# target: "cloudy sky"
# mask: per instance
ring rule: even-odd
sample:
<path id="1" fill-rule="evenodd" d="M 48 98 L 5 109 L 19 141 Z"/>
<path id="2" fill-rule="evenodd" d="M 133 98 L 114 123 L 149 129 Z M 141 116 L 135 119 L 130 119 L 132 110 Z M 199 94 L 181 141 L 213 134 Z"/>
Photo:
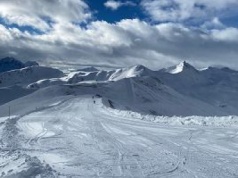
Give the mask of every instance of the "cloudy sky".
<path id="1" fill-rule="evenodd" d="M 36 60 L 44 64 L 59 65 L 88 65 L 123 66 L 142 64 L 153 69 L 157 69 L 175 64 L 183 60 L 185 60 L 199 67 L 210 65 L 223 65 L 238 69 L 238 0 L 116 0 L 15 0 L 0 0 L 0 57 L 11 56 L 24 60 Z"/>

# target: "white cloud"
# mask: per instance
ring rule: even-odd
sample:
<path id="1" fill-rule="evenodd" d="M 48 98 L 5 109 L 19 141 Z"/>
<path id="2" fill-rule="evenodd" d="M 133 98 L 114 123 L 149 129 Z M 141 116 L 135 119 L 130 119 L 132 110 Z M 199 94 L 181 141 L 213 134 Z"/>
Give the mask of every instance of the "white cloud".
<path id="1" fill-rule="evenodd" d="M 32 35 L 26 32 L 22 32 L 15 28 L 6 28 L 0 25 L 0 58 L 10 54 L 16 54 L 17 57 L 28 60 L 40 60 L 45 63 L 57 62 L 61 61 L 65 63 L 72 63 L 105 65 L 124 66 L 138 64 L 142 64 L 154 69 L 174 64 L 182 59 L 189 60 L 190 62 L 198 64 L 219 64 L 223 65 L 230 64 L 234 67 L 238 67 L 237 61 L 238 51 L 238 40 L 238 29 L 234 28 L 226 28 L 204 32 L 199 29 L 189 28 L 177 23 L 164 23 L 157 25 L 151 25 L 143 21 L 136 19 L 129 20 L 129 19 L 113 24 L 102 21 L 94 21 L 85 28 L 69 23 L 67 24 L 57 23 L 52 26 L 52 30 L 42 35 Z"/>
<path id="2" fill-rule="evenodd" d="M 108 1 L 104 3 L 105 7 L 109 8 L 113 10 L 117 10 L 118 8 L 122 6 L 122 3 L 118 1 L 108 0 L 110 1 Z"/>
<path id="3" fill-rule="evenodd" d="M 214 17 L 212 20 L 206 21 L 200 26 L 204 29 L 221 29 L 225 28 L 225 26 L 220 20 L 218 17 Z"/>
<path id="4" fill-rule="evenodd" d="M 29 60 L 39 60 L 45 63 L 56 63 L 54 62 L 89 64 L 123 66 L 138 64 L 142 64 L 155 69 L 174 64 L 182 59 L 198 64 L 229 64 L 238 69 L 237 59 L 238 53 L 238 28 L 228 28 L 221 23 L 218 16 L 211 18 L 201 27 L 187 27 L 178 22 L 162 23 L 152 25 L 142 20 L 134 19 L 123 19 L 116 23 L 110 23 L 103 21 L 94 21 L 87 23 L 84 28 L 77 24 L 88 20 L 91 15 L 89 8 L 82 0 L 44 0 L 38 1 L 26 0 L 22 1 L 16 0 L 0 0 L 0 16 L 11 23 L 22 25 L 29 25 L 44 31 L 44 34 L 34 34 L 27 32 L 23 32 L 16 28 L 8 28 L 0 24 L 0 58 L 10 55 L 14 55 L 18 58 Z M 222 5 L 225 1 L 217 0 L 215 9 L 223 9 Z M 184 20 L 190 16 L 191 9 L 181 16 Z M 173 0 L 163 1 L 154 1 L 156 10 L 157 3 L 164 3 L 164 5 Z M 188 1 L 177 0 L 182 8 Z M 55 23 L 49 24 L 46 19 L 49 19 Z M 168 16 L 176 19 L 176 14 Z M 20 6 L 19 2 L 24 3 L 24 6 Z M 190 0 L 193 5 L 195 0 Z M 206 0 L 201 0 L 200 4 Z M 232 0 L 226 1 L 232 3 Z M 181 9 L 190 9 L 184 7 Z M 207 6 L 211 7 L 208 2 Z M 186 6 L 191 7 L 188 3 Z M 164 19 L 167 18 L 165 13 Z"/>
<path id="5" fill-rule="evenodd" d="M 231 9 L 237 9 L 238 5 L 238 1 L 236 0 L 158 0 L 142 0 L 141 5 L 154 21 L 172 21 L 176 22 L 181 21 L 194 19 L 199 20 L 204 19 L 211 18 L 211 16 L 222 15 L 232 12 Z M 228 10 L 225 13 L 224 10 Z"/>
<path id="6" fill-rule="evenodd" d="M 123 2 L 119 1 L 112 0 L 108 0 L 108 1 L 104 3 L 104 6 L 112 10 L 116 10 L 121 7 L 124 6 L 135 6 L 136 4 L 130 1 Z"/>
<path id="7" fill-rule="evenodd" d="M 36 28 L 44 31 L 49 29 L 50 27 L 49 23 L 47 23 L 47 19 L 56 23 L 74 22 L 79 23 L 88 19 L 91 15 L 85 2 L 81 0 L 44 0 L 37 1 L 29 0 L 0 0 L 0 17 L 4 18 L 7 23 L 12 23 L 17 24 L 21 26 L 32 26 Z"/>
<path id="8" fill-rule="evenodd" d="M 237 28 L 229 27 L 231 28 L 227 28 L 220 30 L 212 30 L 212 36 L 215 40 L 227 42 L 233 42 L 238 43 L 238 30 Z"/>

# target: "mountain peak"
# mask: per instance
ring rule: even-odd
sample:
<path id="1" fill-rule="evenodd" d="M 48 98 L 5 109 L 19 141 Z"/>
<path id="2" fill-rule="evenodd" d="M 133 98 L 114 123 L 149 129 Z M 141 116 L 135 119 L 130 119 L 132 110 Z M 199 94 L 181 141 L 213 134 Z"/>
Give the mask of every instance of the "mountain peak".
<path id="1" fill-rule="evenodd" d="M 28 61 L 25 63 L 21 61 L 16 59 L 13 57 L 7 57 L 0 59 L 0 73 L 10 71 L 12 70 L 19 69 L 32 66 L 39 66 L 39 64 L 37 62 L 33 61 Z"/>
<path id="2" fill-rule="evenodd" d="M 179 63 L 178 66 L 179 66 L 183 68 L 194 68 L 192 65 L 185 61 L 183 61 Z"/>
<path id="3" fill-rule="evenodd" d="M 135 71 L 138 71 L 147 70 L 147 68 L 145 66 L 141 65 L 136 65 L 132 67 Z"/>
<path id="4" fill-rule="evenodd" d="M 187 71 L 197 71 L 197 69 L 187 62 L 185 61 L 183 61 L 178 64 L 178 65 L 167 68 L 165 71 L 172 74 L 176 74 Z"/>
<path id="5" fill-rule="evenodd" d="M 22 63 L 22 62 L 18 60 L 13 57 L 8 57 L 10 56 L 6 57 L 1 59 L 0 60 L 1 63 L 6 62 L 4 63 L 9 62 L 10 63 L 11 62 L 15 62 Z"/>
<path id="6" fill-rule="evenodd" d="M 23 68 L 25 67 L 24 63 L 23 63 L 20 61 L 12 57 L 6 57 L 2 59 L 0 59 L 0 73 L 5 72 L 11 70 Z"/>
<path id="7" fill-rule="evenodd" d="M 130 66 L 129 71 L 132 71 L 130 72 L 137 76 L 146 75 L 152 74 L 151 73 L 152 71 L 146 67 L 142 65 L 136 65 L 131 67 Z"/>

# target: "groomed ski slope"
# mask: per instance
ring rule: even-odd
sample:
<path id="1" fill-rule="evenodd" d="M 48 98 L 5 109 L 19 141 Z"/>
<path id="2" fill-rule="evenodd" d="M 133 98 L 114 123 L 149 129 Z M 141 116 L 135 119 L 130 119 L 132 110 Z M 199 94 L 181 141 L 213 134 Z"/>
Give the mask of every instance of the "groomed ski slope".
<path id="1" fill-rule="evenodd" d="M 200 126 L 195 124 L 191 126 L 177 124 L 161 123 L 157 123 L 141 120 L 128 112 L 118 113 L 119 111 L 104 106 L 101 99 L 91 95 L 80 95 L 80 96 L 68 98 L 37 111 L 29 112 L 28 114 L 5 121 L 0 124 L 0 132 L 2 136 L 0 158 L 0 174 L 4 177 L 33 177 L 37 176 L 46 177 L 100 177 L 104 178 L 109 177 L 157 177 L 188 177 L 186 178 L 198 177 L 221 178 L 238 177 L 238 129 L 237 124 L 226 126 L 215 126 L 211 124 L 208 126 Z"/>

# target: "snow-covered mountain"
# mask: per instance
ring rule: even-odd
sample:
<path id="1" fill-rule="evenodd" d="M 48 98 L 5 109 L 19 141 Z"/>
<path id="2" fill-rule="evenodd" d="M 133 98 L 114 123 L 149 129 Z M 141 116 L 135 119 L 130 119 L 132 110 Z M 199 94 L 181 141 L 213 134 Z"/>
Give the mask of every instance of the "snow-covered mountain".
<path id="1" fill-rule="evenodd" d="M 18 69 L 19 69 L 32 66 L 38 66 L 39 64 L 37 62 L 33 61 L 28 61 L 24 63 L 19 60 L 16 59 L 12 57 L 6 57 L 2 59 L 0 59 L 0 73 L 13 70 Z"/>
<path id="2" fill-rule="evenodd" d="M 15 59 L 16 58 L 7 57 L 0 60 L 0 73 L 5 72 L 11 70 L 23 68 L 25 67 L 24 63 Z"/>
<path id="3" fill-rule="evenodd" d="M 115 92 L 115 94 L 111 96 L 121 96 L 114 101 L 119 102 L 124 94 L 127 93 L 131 86 L 135 85 L 136 90 L 131 91 L 127 98 L 130 98 L 138 92 L 137 96 L 147 101 L 145 103 L 141 100 L 137 98 L 132 100 L 139 100 L 132 104 L 128 101 L 123 101 L 124 105 L 131 105 L 130 109 L 139 112 L 144 112 L 148 107 L 146 113 L 154 113 L 160 115 L 221 115 L 238 114 L 237 108 L 238 106 L 238 72 L 227 68 L 219 68 L 209 67 L 200 71 L 187 62 L 183 61 L 178 65 L 157 71 L 153 71 L 143 66 L 139 65 L 121 69 L 107 71 L 93 70 L 83 70 L 69 75 L 68 82 L 71 84 L 91 82 L 104 82 L 108 83 L 112 82 L 114 83 L 109 85 L 115 88 L 109 91 Z M 121 89 L 120 86 L 115 86 L 119 83 L 123 84 L 123 80 L 125 84 L 129 82 L 133 83 Z M 164 93 L 168 94 L 161 99 L 156 98 Z M 154 84 L 162 88 L 153 89 Z M 137 105 L 141 105 L 139 109 L 132 108 Z M 120 88 L 119 92 L 115 89 Z M 159 85 L 155 82 L 159 81 Z"/>
<path id="4" fill-rule="evenodd" d="M 8 71 L 0 73 L 0 105 L 2 104 L 29 94 L 35 91 L 37 89 L 33 87 L 28 87 L 30 84 L 44 79 L 45 80 L 55 78 L 59 78 L 65 75 L 58 69 L 52 69 L 54 68 L 40 66 L 35 62 L 29 62 L 25 63 L 25 64 L 17 60 L 10 58 L 5 58 L 5 59 L 1 61 L 8 61 L 1 66 L 7 66 Z M 20 67 L 20 69 L 15 69 L 13 70 L 14 67 Z"/>
<path id="5" fill-rule="evenodd" d="M 23 88 L 16 90 L 20 97 L 35 91 L 54 86 L 63 86 L 69 89 L 66 93 L 85 94 L 80 91 L 84 91 L 88 94 L 98 94 L 103 98 L 104 104 L 111 103 L 107 106 L 122 110 L 128 110 L 146 114 L 171 116 L 176 115 L 186 116 L 195 115 L 205 116 L 238 114 L 237 108 L 238 106 L 238 72 L 227 68 L 219 68 L 209 67 L 200 71 L 185 61 L 175 66 L 157 71 L 153 71 L 141 65 L 112 70 L 99 70 L 93 67 L 81 69 L 66 75 L 57 69 L 39 66 L 33 66 L 6 72 L 0 74 L 0 89 L 5 87 L 4 92 L 8 91 L 6 87 L 13 92 L 15 85 Z M 8 97 L 12 99 L 18 98 L 16 93 L 14 97 Z M 10 101 L 5 98 L 1 101 Z M 86 89 L 81 89 L 86 87 Z"/>
<path id="6" fill-rule="evenodd" d="M 164 72 L 172 74 L 185 73 L 188 75 L 193 72 L 197 72 L 197 69 L 185 61 L 182 62 L 177 65 L 166 68 L 161 70 L 161 71 L 165 71 Z"/>
<path id="7" fill-rule="evenodd" d="M 57 78 L 62 77 L 64 73 L 59 70 L 48 67 L 36 66 L 32 66 L 30 67 L 23 68 L 21 69 L 13 70 L 6 72 L 0 74 L 0 87 L 5 87 L 15 85 L 24 85 L 32 83 L 42 79 Z"/>
<path id="8" fill-rule="evenodd" d="M 117 81 L 125 78 L 129 78 L 147 76 L 152 76 L 155 74 L 151 70 L 141 65 L 137 65 L 131 67 L 113 70 L 106 71 L 104 70 L 99 70 L 95 68 L 89 68 L 83 69 L 69 75 L 69 82 L 71 83 L 75 83 L 83 81 Z"/>
<path id="9" fill-rule="evenodd" d="M 195 98 L 219 108 L 223 111 L 227 112 L 231 114 L 238 114 L 236 110 L 238 106 L 238 72 L 227 68 L 221 68 L 209 67 L 205 69 L 199 70 L 195 69 L 194 67 L 187 63 L 184 62 L 173 68 L 178 70 L 168 70 L 161 70 L 158 75 L 165 85 L 169 86 L 178 92 L 188 97 Z"/>

